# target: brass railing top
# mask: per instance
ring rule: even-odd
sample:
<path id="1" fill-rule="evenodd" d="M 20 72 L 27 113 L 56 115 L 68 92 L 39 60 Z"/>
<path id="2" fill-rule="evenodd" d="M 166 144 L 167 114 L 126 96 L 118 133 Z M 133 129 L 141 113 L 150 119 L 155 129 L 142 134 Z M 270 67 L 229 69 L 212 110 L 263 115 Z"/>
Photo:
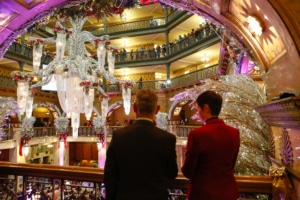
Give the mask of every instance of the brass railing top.
<path id="1" fill-rule="evenodd" d="M 18 163 L 6 162 L 0 161 L 0 175 L 11 175 L 32 176 L 52 178 L 63 179 L 86 181 L 95 182 L 103 182 L 103 169 L 86 167 L 70 166 L 47 165 L 45 164 L 30 164 Z M 272 194 L 272 178 L 269 176 L 235 176 L 240 193 L 245 193 L 268 194 Z M 188 185 L 188 180 L 180 173 L 177 178 L 173 180 L 168 183 L 168 187 L 171 188 L 186 189 Z"/>

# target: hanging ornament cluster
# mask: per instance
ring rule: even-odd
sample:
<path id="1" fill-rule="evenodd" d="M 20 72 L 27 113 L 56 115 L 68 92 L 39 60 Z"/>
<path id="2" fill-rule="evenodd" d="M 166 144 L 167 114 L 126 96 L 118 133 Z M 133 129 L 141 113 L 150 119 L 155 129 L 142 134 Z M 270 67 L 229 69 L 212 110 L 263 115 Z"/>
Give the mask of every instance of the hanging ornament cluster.
<path id="1" fill-rule="evenodd" d="M 64 148 L 66 148 L 66 141 L 68 130 L 69 125 L 69 121 L 68 118 L 64 117 L 59 117 L 54 120 L 54 124 L 56 131 L 57 134 L 59 138 L 59 141 L 63 141 L 64 145 Z M 58 148 L 60 148 L 60 142 L 58 142 Z"/>
<path id="2" fill-rule="evenodd" d="M 31 139 L 34 133 L 33 126 L 34 123 L 36 119 L 34 118 L 36 117 L 25 117 L 23 120 L 21 130 L 21 135 L 19 151 L 19 155 L 22 156 L 23 154 L 23 146 L 28 145 L 29 140 Z M 26 155 L 28 152 L 28 148 L 26 147 Z"/>

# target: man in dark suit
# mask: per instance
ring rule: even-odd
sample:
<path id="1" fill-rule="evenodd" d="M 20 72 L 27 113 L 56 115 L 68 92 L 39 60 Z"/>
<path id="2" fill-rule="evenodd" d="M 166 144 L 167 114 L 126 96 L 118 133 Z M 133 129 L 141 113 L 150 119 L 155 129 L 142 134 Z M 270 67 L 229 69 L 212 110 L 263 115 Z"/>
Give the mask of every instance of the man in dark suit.
<path id="1" fill-rule="evenodd" d="M 154 91 L 146 89 L 139 91 L 136 95 L 136 99 L 133 108 L 136 115 L 136 122 L 133 124 L 113 132 L 112 140 L 107 150 L 106 160 L 104 172 L 104 182 L 106 190 L 106 200 L 168 200 L 168 193 L 166 185 L 167 180 L 176 178 L 178 171 L 176 156 L 176 137 L 172 134 L 156 127 L 154 122 L 154 118 L 160 107 L 157 103 L 158 98 Z"/>
<path id="2" fill-rule="evenodd" d="M 212 91 L 206 91 L 198 96 L 196 101 L 197 105 L 197 111 L 201 119 L 206 124 L 203 126 L 189 132 L 184 163 L 182 167 L 182 172 L 185 177 L 189 179 L 189 184 L 187 198 L 189 200 L 236 200 L 239 198 L 239 194 L 233 172 L 239 149 L 240 143 L 239 130 L 225 124 L 223 120 L 218 118 L 222 105 L 222 97 L 218 94 Z"/>

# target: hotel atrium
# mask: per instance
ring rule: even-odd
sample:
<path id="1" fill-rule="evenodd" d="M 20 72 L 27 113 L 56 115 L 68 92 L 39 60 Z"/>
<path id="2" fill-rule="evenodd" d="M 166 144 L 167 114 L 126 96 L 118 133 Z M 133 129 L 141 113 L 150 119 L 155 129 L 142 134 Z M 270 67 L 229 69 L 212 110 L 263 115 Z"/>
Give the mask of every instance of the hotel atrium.
<path id="1" fill-rule="evenodd" d="M 180 1 L 164 0 L 30 0 L 5 0 L 0 2 L 0 109 L 2 124 L 0 131 L 0 199 L 105 199 L 105 187 L 103 183 L 103 171 L 106 153 L 113 131 L 135 123 L 135 114 L 132 107 L 137 92 L 142 89 L 151 89 L 156 92 L 161 109 L 156 118 L 157 126 L 174 134 L 177 138 L 176 147 L 179 176 L 168 184 L 170 199 L 185 199 L 188 182 L 179 170 L 182 165 L 189 131 L 203 125 L 197 118 L 193 103 L 198 95 L 205 90 L 214 90 L 222 94 L 225 101 L 220 117 L 227 123 L 239 129 L 241 133 L 241 146 L 235 170 L 235 175 L 241 199 L 300 199 L 300 118 L 300 81 L 299 77 L 300 67 L 300 2 L 296 0 L 184 0 Z"/>

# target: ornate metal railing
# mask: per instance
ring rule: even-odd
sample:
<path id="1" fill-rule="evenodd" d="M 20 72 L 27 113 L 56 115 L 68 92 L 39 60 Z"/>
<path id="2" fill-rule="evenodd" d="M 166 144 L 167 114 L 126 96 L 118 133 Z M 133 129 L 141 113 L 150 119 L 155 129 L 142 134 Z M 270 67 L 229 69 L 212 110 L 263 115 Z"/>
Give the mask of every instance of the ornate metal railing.
<path id="1" fill-rule="evenodd" d="M 11 77 L 1 76 L 0 77 L 0 86 L 7 87 L 16 87 L 16 85 L 12 78 Z"/>
<path id="2" fill-rule="evenodd" d="M 168 22 L 175 20 L 177 18 L 185 13 L 186 13 L 186 11 L 174 10 L 173 11 L 172 10 L 168 16 Z"/>
<path id="3" fill-rule="evenodd" d="M 40 164 L 28 164 L 4 162 L 0 162 L 0 186 L 1 190 L 0 197 L 2 199 L 62 199 L 80 199 L 105 200 L 105 187 L 103 183 L 103 169 L 72 166 L 63 166 Z M 241 197 L 246 196 L 256 196 L 256 194 L 263 194 L 267 197 L 265 199 L 272 199 L 272 179 L 268 176 L 236 176 L 236 180 Z M 175 199 L 180 200 L 186 199 L 186 194 L 188 183 L 187 179 L 185 179 L 181 173 L 176 179 L 168 182 L 167 185 L 169 189 L 170 199 Z"/>
<path id="4" fill-rule="evenodd" d="M 22 50 L 22 44 L 20 44 L 16 42 L 15 42 L 13 43 L 12 43 L 7 52 L 7 53 L 16 54 L 15 56 L 21 56 L 26 58 L 27 60 L 28 58 L 28 63 L 26 64 L 30 64 L 32 63 L 33 53 L 32 47 L 28 46 L 24 46 L 24 50 Z M 52 57 L 47 55 L 43 55 L 41 59 L 41 63 L 43 64 L 47 64 L 53 60 L 53 58 Z M 18 60 L 18 58 L 15 59 Z M 7 56 L 6 54 L 5 57 Z"/>
<path id="5" fill-rule="evenodd" d="M 34 127 L 34 133 L 32 137 L 33 138 L 38 138 L 56 136 L 56 132 L 55 127 Z M 187 126 L 175 125 L 175 133 L 177 137 L 186 138 L 190 130 L 195 128 L 195 126 Z M 78 129 L 78 136 L 81 137 L 96 137 L 95 131 L 94 130 L 92 126 L 91 127 L 85 126 L 80 126 Z M 4 130 L 6 134 L 2 137 L 2 141 L 5 141 L 13 139 L 13 128 L 7 128 L 9 129 L 4 129 Z M 107 129 L 107 136 L 112 136 L 112 132 L 116 130 L 125 127 L 122 125 L 120 126 L 108 126 Z M 67 135 L 72 137 L 72 127 L 69 127 Z M 19 124 L 19 129 L 21 129 Z"/>
<path id="6" fill-rule="evenodd" d="M 213 36 L 217 37 L 217 36 L 214 31 L 211 30 L 209 24 L 198 31 L 197 34 L 191 35 L 188 37 L 182 40 L 175 43 L 171 43 L 170 42 L 169 47 L 165 47 L 161 46 L 162 47 L 158 50 L 154 48 L 142 49 L 136 49 L 135 51 L 127 52 L 120 52 L 115 54 L 115 62 L 118 63 L 122 64 L 124 62 L 140 61 L 161 59 L 165 59 L 169 54 L 169 56 L 178 55 L 179 52 L 192 47 L 205 41 L 209 38 Z M 167 56 L 167 49 L 165 48 L 169 48 L 169 53 Z"/>
<path id="7" fill-rule="evenodd" d="M 16 43 L 18 42 L 13 42 L 9 48 L 8 51 L 14 52 L 20 54 L 21 54 L 29 58 L 32 58 L 33 56 L 33 52 L 31 47 L 26 46 L 25 45 L 23 50 L 22 48 L 22 44 Z"/>
<path id="8" fill-rule="evenodd" d="M 217 76 L 218 65 L 216 65 L 206 68 L 193 72 L 192 72 L 188 74 L 176 77 L 171 80 L 171 87 L 178 86 L 184 84 L 185 84 L 199 80 L 200 80 Z"/>
<path id="9" fill-rule="evenodd" d="M 217 75 L 218 64 L 213 66 L 209 67 L 187 74 L 171 79 L 171 84 L 167 86 L 166 80 L 161 80 L 145 81 L 139 82 L 133 86 L 132 90 L 133 92 L 137 91 L 141 89 L 148 89 L 159 90 L 164 89 L 168 87 L 174 87 L 194 82 L 199 80 L 213 77 Z M 11 87 L 15 88 L 16 86 L 13 80 L 9 77 L 0 77 L 0 86 L 9 87 Z M 121 92 L 121 87 L 120 89 L 119 84 L 108 84 L 103 86 L 105 91 L 109 93 L 120 92 Z"/>
<path id="10" fill-rule="evenodd" d="M 123 32 L 128 31 L 148 28 L 158 26 L 165 25 L 165 19 L 163 18 L 153 18 L 149 19 L 132 22 L 122 23 L 123 24 L 108 25 L 106 28 L 106 33 L 104 27 L 101 27 L 92 31 L 93 34 L 96 35 L 110 34 L 112 33 Z"/>
<path id="11" fill-rule="evenodd" d="M 217 76 L 217 73 L 218 65 L 216 65 L 206 68 L 187 74 L 171 79 L 171 84 L 167 85 L 167 80 L 144 81 L 140 82 L 139 82 L 132 87 L 132 91 L 135 92 L 141 89 L 148 89 L 159 90 L 171 87 L 174 87 L 179 86 L 184 84 L 193 83 L 200 80 Z M 117 84 L 107 84 L 104 89 L 107 93 L 121 92 L 121 87 Z"/>

